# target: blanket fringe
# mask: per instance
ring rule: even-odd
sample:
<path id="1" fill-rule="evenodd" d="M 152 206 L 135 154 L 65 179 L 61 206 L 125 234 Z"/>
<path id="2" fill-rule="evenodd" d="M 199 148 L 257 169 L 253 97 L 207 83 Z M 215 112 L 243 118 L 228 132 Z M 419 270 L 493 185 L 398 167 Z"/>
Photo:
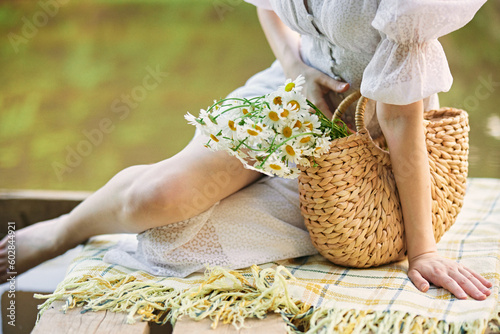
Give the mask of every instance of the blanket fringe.
<path id="1" fill-rule="evenodd" d="M 345 333 L 424 333 L 432 334 L 453 333 L 480 333 L 485 331 L 488 326 L 488 320 L 480 320 L 458 323 L 451 323 L 398 311 L 383 312 L 379 311 L 346 310 L 335 307 L 326 307 L 314 308 L 290 296 L 288 289 L 288 281 L 296 278 L 284 267 L 262 269 L 255 265 L 251 267 L 252 279 L 248 280 L 239 272 L 217 267 L 208 270 L 202 283 L 198 286 L 183 290 L 168 288 L 159 283 L 143 282 L 130 275 L 109 279 L 91 275 L 63 280 L 53 294 L 45 295 L 36 294 L 35 298 L 47 300 L 39 308 L 38 320 L 55 300 L 66 300 L 63 311 L 76 307 L 83 307 L 83 312 L 105 310 L 128 313 L 127 322 L 132 324 L 137 320 L 154 322 L 164 324 L 170 321 L 173 325 L 181 315 L 196 320 L 211 318 L 212 328 L 216 328 L 219 323 L 232 324 L 238 329 L 244 327 L 244 320 L 251 317 L 265 318 L 267 313 L 280 313 L 287 324 L 289 333 L 322 334 Z"/>

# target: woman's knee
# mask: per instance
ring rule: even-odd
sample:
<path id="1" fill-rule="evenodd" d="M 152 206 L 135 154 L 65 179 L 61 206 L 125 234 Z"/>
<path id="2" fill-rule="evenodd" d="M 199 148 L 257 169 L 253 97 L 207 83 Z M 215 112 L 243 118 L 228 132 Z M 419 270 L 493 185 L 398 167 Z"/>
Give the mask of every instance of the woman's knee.
<path id="1" fill-rule="evenodd" d="M 128 221 L 133 223 L 135 228 L 141 230 L 164 225 L 190 218 L 206 210 L 213 204 L 210 199 L 200 195 L 197 189 L 198 185 L 193 183 L 189 171 L 176 168 L 171 168 L 168 170 L 159 169 L 157 165 L 149 165 L 148 168 L 142 170 L 130 185 L 125 194 L 124 209 Z"/>

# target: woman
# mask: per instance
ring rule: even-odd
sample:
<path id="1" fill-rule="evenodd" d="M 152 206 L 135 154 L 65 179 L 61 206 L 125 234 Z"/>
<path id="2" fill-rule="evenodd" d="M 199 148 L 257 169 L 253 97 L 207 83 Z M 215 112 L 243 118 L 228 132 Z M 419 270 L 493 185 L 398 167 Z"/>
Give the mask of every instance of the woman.
<path id="1" fill-rule="evenodd" d="M 402 205 L 407 242 L 409 265 L 408 275 L 417 288 L 425 292 L 431 283 L 446 289 L 462 300 L 470 296 L 478 300 L 485 299 L 490 293 L 491 283 L 469 269 L 438 254 L 431 226 L 430 175 L 422 126 L 423 110 L 437 108 L 436 92 L 450 89 L 451 78 L 443 52 L 436 38 L 459 28 L 470 20 L 484 0 L 426 2 L 422 4 L 417 1 L 379 0 L 333 1 L 305 0 L 276 1 L 252 0 L 258 7 L 258 16 L 270 45 L 278 61 L 269 69 L 255 76 L 238 93 L 253 96 L 272 91 L 285 77 L 294 78 L 301 74 L 307 79 L 304 94 L 323 110 L 328 110 L 328 101 L 324 99 L 324 95 L 340 96 L 349 90 L 361 88 L 361 93 L 376 102 L 376 117 L 387 142 Z M 238 161 L 223 152 L 212 152 L 203 147 L 205 139 L 197 135 L 186 148 L 171 158 L 152 165 L 133 166 L 122 171 L 67 215 L 20 230 L 17 234 L 17 271 L 22 272 L 73 247 L 94 235 L 125 232 L 138 233 L 151 229 L 171 226 L 206 214 L 213 205 L 259 180 L 262 174 L 244 168 Z M 200 201 L 200 186 L 220 171 L 224 172 L 224 182 Z M 0 243 L 0 268 L 3 282 L 7 277 L 7 238 Z M 207 233 L 208 241 L 215 236 Z M 407 169 L 409 160 L 412 168 Z"/>

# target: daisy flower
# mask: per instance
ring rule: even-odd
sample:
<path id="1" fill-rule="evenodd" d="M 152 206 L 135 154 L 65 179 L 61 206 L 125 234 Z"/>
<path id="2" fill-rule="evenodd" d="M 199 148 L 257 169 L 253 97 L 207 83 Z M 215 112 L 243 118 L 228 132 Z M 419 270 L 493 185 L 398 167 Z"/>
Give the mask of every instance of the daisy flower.
<path id="1" fill-rule="evenodd" d="M 289 167 L 289 172 L 283 176 L 281 177 L 288 179 L 294 179 L 298 177 L 300 173 L 301 172 L 299 168 L 295 167 L 291 167 L 290 169 Z"/>
<path id="2" fill-rule="evenodd" d="M 280 119 L 286 122 L 290 122 L 292 119 L 296 119 L 298 115 L 298 110 L 292 108 L 290 104 L 289 106 L 279 109 L 277 112 Z"/>
<path id="3" fill-rule="evenodd" d="M 301 148 L 306 147 L 310 147 L 314 145 L 315 141 L 315 136 L 311 134 L 305 134 L 301 136 L 299 136 L 296 138 L 296 142 L 297 146 Z"/>
<path id="4" fill-rule="evenodd" d="M 304 157 L 303 157 L 299 159 L 298 164 L 299 165 L 303 166 L 304 167 L 310 167 L 311 165 L 310 161 L 308 161 L 310 160 Z"/>
<path id="5" fill-rule="evenodd" d="M 283 177 L 289 173 L 290 173 L 290 168 L 285 165 L 274 152 L 266 161 L 264 165 L 264 170 L 269 173 L 271 173 L 277 176 Z"/>
<path id="6" fill-rule="evenodd" d="M 200 111 L 198 119 L 201 119 L 205 126 L 206 127 L 210 129 L 213 129 L 219 126 L 218 125 L 216 118 L 217 114 L 213 114 L 204 109 L 200 109 Z"/>
<path id="7" fill-rule="evenodd" d="M 244 125 L 237 128 L 237 138 L 240 140 L 246 140 L 247 145 L 255 145 L 267 140 L 267 137 L 273 134 L 261 123 L 257 123 L 248 118 Z"/>
<path id="8" fill-rule="evenodd" d="M 306 158 L 313 156 L 314 151 L 313 147 L 305 147 L 300 149 L 301 155 Z"/>
<path id="9" fill-rule="evenodd" d="M 301 92 L 301 91 L 303 87 L 302 87 L 305 83 L 305 78 L 301 75 L 299 75 L 295 80 L 287 79 L 284 86 L 280 87 L 281 88 L 285 90 L 283 91 L 290 92 L 292 91 L 297 92 Z"/>
<path id="10" fill-rule="evenodd" d="M 293 163 L 298 165 L 299 161 L 302 157 L 300 154 L 300 149 L 296 147 L 293 143 L 293 141 L 290 141 L 285 143 L 280 147 L 282 154 L 288 162 Z"/>
<path id="11" fill-rule="evenodd" d="M 297 123 L 293 126 L 298 126 L 301 131 L 317 133 L 317 134 L 321 134 L 321 129 L 320 131 L 321 124 L 319 120 L 318 116 L 315 115 L 308 112 L 303 114 L 299 117 L 299 121 L 300 123 L 301 124 Z"/>
<path id="12" fill-rule="evenodd" d="M 330 147 L 331 143 L 329 139 L 324 137 L 321 137 L 316 139 L 315 148 L 314 146 L 313 155 L 315 157 L 319 157 L 324 154 L 328 152 L 330 149 Z"/>
<path id="13" fill-rule="evenodd" d="M 201 125 L 201 120 L 198 120 L 197 117 L 196 117 L 188 112 L 187 113 L 184 117 L 187 121 L 190 124 L 197 127 L 200 125 Z"/>
<path id="14" fill-rule="evenodd" d="M 246 117 L 251 113 L 254 111 L 253 107 L 248 105 L 243 105 L 236 109 L 235 109 L 238 113 L 240 117 Z"/>
<path id="15" fill-rule="evenodd" d="M 285 96 L 284 92 L 278 91 L 271 93 L 265 97 L 265 103 L 266 101 L 271 109 L 274 108 L 281 107 L 283 106 L 284 94 Z"/>
<path id="16" fill-rule="evenodd" d="M 208 114 L 205 110 L 201 109 L 200 112 L 200 116 L 196 117 L 189 113 L 189 112 L 184 116 L 187 121 L 191 124 L 196 126 L 199 131 L 205 136 L 209 136 L 210 132 L 214 132 L 217 133 L 218 131 L 217 127 L 215 125 L 212 121 L 208 116 Z"/>
<path id="17" fill-rule="evenodd" d="M 239 125 L 233 118 L 226 117 L 222 117 L 218 119 L 218 120 L 222 127 L 221 129 L 223 137 L 228 138 L 231 140 L 236 140 L 237 138 L 237 132 Z"/>
<path id="18" fill-rule="evenodd" d="M 279 140 L 283 141 L 292 137 L 298 134 L 299 134 L 299 129 L 292 127 L 295 122 L 291 122 L 289 123 L 284 123 L 283 125 L 279 126 L 275 129 Z"/>
<path id="19" fill-rule="evenodd" d="M 221 131 L 217 132 L 209 132 L 207 136 L 210 138 L 210 141 L 205 145 L 209 148 L 214 151 L 221 150 L 229 150 L 230 145 L 229 144 L 223 137 Z"/>
<path id="20" fill-rule="evenodd" d="M 283 112 L 279 109 L 281 108 L 276 108 L 268 109 L 270 108 L 266 108 L 262 111 L 264 115 L 263 122 L 263 123 L 273 128 L 276 128 L 284 124 L 284 122 L 280 115 Z"/>
<path id="21" fill-rule="evenodd" d="M 301 110 L 308 110 L 309 108 L 305 97 L 301 94 L 294 92 L 288 92 L 285 94 L 283 94 L 283 108 L 287 108 L 290 112 L 294 112 L 296 113 L 300 111 Z"/>

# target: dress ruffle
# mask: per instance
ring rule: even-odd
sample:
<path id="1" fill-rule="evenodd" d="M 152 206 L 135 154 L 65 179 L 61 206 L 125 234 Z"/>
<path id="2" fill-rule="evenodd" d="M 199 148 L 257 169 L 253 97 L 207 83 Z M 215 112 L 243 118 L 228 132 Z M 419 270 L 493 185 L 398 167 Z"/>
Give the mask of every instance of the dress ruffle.
<path id="1" fill-rule="evenodd" d="M 380 31 L 382 38 L 370 62 L 364 72 L 360 90 L 364 96 L 382 102 L 399 105 L 410 104 L 436 93 L 448 91 L 452 84 L 452 78 L 444 51 L 437 38 L 456 30 L 468 23 L 480 7 L 484 4 L 485 0 L 460 1 L 382 0 L 372 23 L 373 27 Z"/>

